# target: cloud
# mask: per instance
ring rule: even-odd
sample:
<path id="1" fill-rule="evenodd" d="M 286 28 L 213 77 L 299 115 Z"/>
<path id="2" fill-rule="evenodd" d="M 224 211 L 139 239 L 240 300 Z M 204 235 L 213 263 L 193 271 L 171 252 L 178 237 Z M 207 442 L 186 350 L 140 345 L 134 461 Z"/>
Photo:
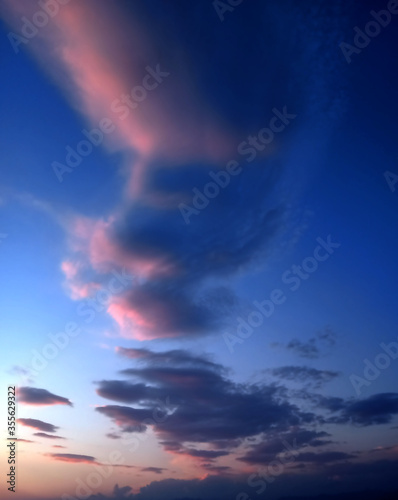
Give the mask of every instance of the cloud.
<path id="1" fill-rule="evenodd" d="M 155 1 L 156 8 L 143 4 L 86 0 L 64 4 L 50 24 L 27 44 L 63 90 L 74 108 L 94 128 L 106 116 L 114 122 L 115 129 L 104 141 L 105 148 L 122 153 L 125 158 L 125 187 L 115 208 L 102 216 L 68 216 L 67 227 L 69 249 L 62 266 L 71 295 L 89 310 L 88 299 L 96 292 L 106 273 L 123 268 L 137 279 L 126 289 L 110 297 L 107 311 L 124 337 L 141 340 L 198 336 L 218 333 L 234 316 L 239 300 L 226 285 L 227 280 L 263 262 L 274 250 L 282 231 L 289 240 L 289 219 L 298 183 L 289 180 L 290 158 L 303 154 L 302 139 L 304 132 L 315 130 L 309 159 L 314 162 L 319 134 L 328 134 L 327 130 L 320 131 L 318 116 L 333 116 L 341 95 L 342 62 L 335 48 L 340 38 L 341 6 L 329 11 L 258 3 L 255 9 L 241 9 L 242 22 L 225 23 L 221 31 L 218 18 L 206 3 L 188 11 L 177 3 L 169 6 L 167 16 L 163 15 L 163 5 Z M 298 116 L 285 132 L 276 135 L 271 144 L 249 147 L 250 161 L 247 152 L 248 145 L 269 123 L 275 108 L 285 108 Z M 226 175 L 224 167 L 231 160 L 237 161 L 242 171 L 218 195 L 207 200 L 198 195 L 216 177 Z M 6 0 L 4 9 L 7 21 L 19 27 L 22 14 L 31 19 L 36 7 L 26 0 L 17 3 Z M 155 71 L 163 73 L 163 81 L 143 98 L 129 105 L 124 102 L 134 88 L 141 85 Z M 191 215 L 190 224 L 186 224 L 180 210 L 182 202 L 192 207 L 194 192 L 207 206 Z M 285 31 L 295 40 L 310 36 L 310 43 L 295 46 L 295 65 L 291 64 L 293 47 L 286 43 Z M 242 42 L 233 57 L 219 59 L 219 54 L 229 50 L 237 38 Z M 283 30 L 274 29 L 282 16 L 285 24 Z M 266 71 L 259 78 L 259 60 Z M 244 25 L 256 26 L 253 30 L 242 32 Z M 207 27 L 206 41 L 202 33 L 204 21 Z M 191 25 L 189 38 L 184 28 Z M 279 46 L 277 53 L 269 48 Z"/>
<path id="2" fill-rule="evenodd" d="M 153 472 L 157 474 L 162 474 L 163 472 L 164 471 L 168 469 L 157 467 L 145 467 L 140 470 L 143 472 Z"/>
<path id="3" fill-rule="evenodd" d="M 302 450 L 309 447 L 320 448 L 334 443 L 329 433 L 322 429 L 316 430 L 310 428 L 313 424 L 323 425 L 328 423 L 369 425 L 389 422 L 398 411 L 398 396 L 394 394 L 379 394 L 365 400 L 355 400 L 315 394 L 305 389 L 294 392 L 295 397 L 301 398 L 303 403 L 299 406 L 292 404 L 291 392 L 281 385 L 271 384 L 239 384 L 233 381 L 223 366 L 203 356 L 191 354 L 181 350 L 158 352 L 147 349 L 117 349 L 118 354 L 130 359 L 134 367 L 121 370 L 121 375 L 128 376 L 129 380 L 104 380 L 97 382 L 97 392 L 100 396 L 118 403 L 97 407 L 96 411 L 110 419 L 124 433 L 137 432 L 142 433 L 151 427 L 165 451 L 199 461 L 201 465 L 231 454 L 247 464 L 267 463 L 285 451 L 286 443 L 301 451 L 303 461 L 310 461 L 311 457 L 324 464 L 328 459 L 338 459 L 338 455 L 326 455 L 329 450 L 311 455 L 312 451 Z M 296 367 L 295 375 L 307 379 L 324 381 L 337 376 L 336 372 L 321 371 Z M 282 367 L 281 373 L 285 378 L 288 367 Z"/>
<path id="4" fill-rule="evenodd" d="M 43 432 L 38 432 L 33 434 L 36 436 L 41 437 L 49 439 L 67 439 L 65 438 L 60 436 L 47 434 Z"/>
<path id="5" fill-rule="evenodd" d="M 56 395 L 44 389 L 30 387 L 24 386 L 26 387 L 19 387 L 17 390 L 18 399 L 19 403 L 31 405 L 35 405 L 39 406 L 44 405 L 66 405 L 73 406 L 69 399 Z"/>
<path id="6" fill-rule="evenodd" d="M 21 442 L 30 443 L 34 443 L 35 441 L 28 440 L 24 439 L 16 439 L 16 441 Z"/>
<path id="7" fill-rule="evenodd" d="M 323 423 L 346 424 L 350 424 L 360 426 L 369 426 L 390 423 L 394 416 L 398 414 L 398 393 L 381 393 L 375 394 L 364 399 L 345 399 L 340 397 L 330 396 L 326 396 L 309 392 L 304 391 L 296 391 L 295 395 L 319 409 L 325 410 L 332 415 L 322 419 Z"/>
<path id="8" fill-rule="evenodd" d="M 30 372 L 25 368 L 21 366 L 17 365 L 15 365 L 7 372 L 13 375 L 18 375 L 22 377 L 28 377 Z"/>
<path id="9" fill-rule="evenodd" d="M 53 459 L 53 460 L 60 461 L 71 463 L 79 463 L 94 464 L 98 464 L 98 463 L 94 457 L 85 455 L 75 454 L 52 453 L 46 454 L 46 456 L 47 456 Z"/>
<path id="10" fill-rule="evenodd" d="M 147 27 L 148 35 L 137 20 L 138 13 L 131 6 L 127 16 L 109 3 L 88 1 L 83 4 L 72 3 L 62 7 L 54 22 L 42 35 L 40 57 L 52 60 L 44 66 L 66 73 L 67 91 L 74 105 L 97 127 L 100 118 L 111 116 L 117 124 L 112 138 L 113 146 L 127 151 L 133 159 L 129 168 L 127 200 L 120 209 L 102 218 L 74 217 L 68 223 L 70 253 L 62 265 L 73 299 L 85 299 L 95 292 L 104 274 L 114 269 L 124 268 L 141 282 L 111 298 L 107 311 L 119 327 L 124 337 L 142 340 L 161 338 L 188 337 L 214 333 L 224 324 L 227 310 L 231 316 L 236 304 L 231 291 L 226 288 L 209 289 L 206 281 L 212 279 L 221 280 L 248 267 L 270 252 L 274 239 L 285 220 L 285 208 L 276 193 L 282 167 L 274 160 L 259 168 L 253 164 L 246 165 L 238 183 L 231 183 L 188 228 L 178 207 L 182 201 L 191 203 L 193 188 L 204 186 L 211 180 L 210 173 L 218 170 L 237 155 L 237 147 L 250 130 L 241 135 L 215 113 L 197 89 L 185 60 L 184 52 L 172 49 L 173 42 L 166 45 Z M 144 61 L 155 61 L 171 75 L 122 121 L 110 110 L 112 102 L 130 91 L 135 82 L 139 84 L 146 75 Z M 103 31 L 95 28 L 96 23 L 88 20 L 94 18 L 104 23 L 112 41 L 103 51 Z M 120 56 L 129 48 L 134 55 L 127 64 Z M 161 46 L 164 61 L 155 60 Z M 277 102 L 269 99 L 269 114 Z M 218 27 L 213 26 L 214 34 L 218 39 Z M 23 2 L 22 6 L 29 10 L 29 3 Z M 178 102 L 178 106 L 170 106 L 170 102 Z M 252 84 L 247 95 L 252 96 Z M 218 302 L 210 299 L 218 295 Z M 10 9 L 16 8 L 9 1 Z"/>
<path id="11" fill-rule="evenodd" d="M 349 423 L 365 426 L 383 424 L 391 422 L 394 416 L 398 414 L 398 393 L 380 393 L 361 400 L 356 401 L 342 402 L 339 409 L 340 413 L 339 415 L 330 419 L 331 422 L 338 423 Z"/>
<path id="12" fill-rule="evenodd" d="M 308 386 L 312 386 L 315 388 L 319 388 L 339 376 L 339 373 L 335 371 L 325 370 L 320 370 L 304 366 L 284 366 L 264 371 L 270 373 L 274 376 L 283 380 L 294 381 L 300 383 L 308 383 Z"/>
<path id="13" fill-rule="evenodd" d="M 204 449 L 182 448 L 177 453 L 202 460 L 209 461 L 221 457 L 230 455 L 229 451 L 208 450 Z"/>
<path id="14" fill-rule="evenodd" d="M 141 192 L 149 160 L 154 157 L 160 157 L 168 161 L 178 162 L 194 159 L 216 162 L 229 157 L 234 143 L 229 130 L 198 93 L 186 57 L 169 38 L 168 44 L 162 43 L 163 50 L 160 58 L 159 45 L 146 32 L 135 8 L 124 9 L 102 0 L 96 1 L 89 0 L 83 4 L 73 2 L 62 7 L 52 23 L 40 32 L 40 44 L 30 43 L 28 48 L 32 49 L 66 93 L 73 106 L 95 127 L 104 116 L 112 119 L 116 126 L 106 145 L 112 149 L 127 152 L 136 159 L 129 167 L 131 174 L 131 191 L 136 194 Z M 123 96 L 129 96 L 133 88 L 142 84 L 148 74 L 147 67 L 151 67 L 153 72 L 163 73 L 165 82 L 156 85 L 156 77 L 149 78 L 152 87 L 143 103 L 141 98 L 132 105 L 134 109 L 123 103 Z M 22 13 L 31 18 L 35 11 L 28 1 L 23 1 L 17 8 L 12 2 L 7 0 L 6 4 L 15 21 Z M 107 33 L 105 48 L 103 37 L 103 28 Z M 170 106 L 169 102 L 178 102 L 179 106 Z M 127 62 L 124 56 L 126 52 L 130 54 Z"/>
<path id="15" fill-rule="evenodd" d="M 120 435 L 113 432 L 110 432 L 106 434 L 107 437 L 111 439 L 121 439 L 121 436 Z"/>
<path id="16" fill-rule="evenodd" d="M 237 459 L 250 464 L 267 464 L 274 460 L 277 456 L 286 452 L 291 449 L 296 450 L 307 447 L 319 447 L 333 442 L 328 439 L 321 439 L 326 437 L 330 437 L 330 434 L 324 431 L 314 431 L 297 427 L 287 432 L 269 433 L 261 437 L 263 441 L 255 445 L 242 457 Z"/>
<path id="17" fill-rule="evenodd" d="M 117 484 L 114 486 L 112 498 L 132 498 L 133 496 L 132 494 L 128 494 L 131 492 L 132 488 L 129 486 L 119 487 Z"/>
<path id="18" fill-rule="evenodd" d="M 171 363 L 175 363 L 179 365 L 198 366 L 218 370 L 223 369 L 220 365 L 210 360 L 203 356 L 202 357 L 196 356 L 185 350 L 172 350 L 164 352 L 157 352 L 142 348 L 130 348 L 116 347 L 116 352 L 121 355 L 128 358 L 148 363 L 161 363 L 166 364 Z"/>
<path id="19" fill-rule="evenodd" d="M 219 466 L 215 465 L 212 463 L 204 463 L 203 465 L 202 463 L 202 468 L 206 469 L 207 471 L 212 472 L 216 474 L 221 476 L 222 475 L 229 474 L 229 472 L 233 469 L 229 466 Z"/>
<path id="20" fill-rule="evenodd" d="M 337 335 L 329 328 L 325 328 L 322 332 L 317 332 L 315 336 L 305 341 L 298 339 L 294 339 L 286 344 L 274 343 L 273 346 L 282 346 L 291 351 L 300 357 L 310 359 L 316 359 L 325 355 L 331 348 L 335 346 L 337 339 Z"/>
<path id="21" fill-rule="evenodd" d="M 40 420 L 28 418 L 18 418 L 17 421 L 18 424 L 40 430 L 46 432 L 56 432 L 56 430 L 60 428 L 54 425 Z"/>
<path id="22" fill-rule="evenodd" d="M 96 407 L 96 411 L 110 418 L 125 432 L 144 432 L 148 428 L 142 423 L 149 420 L 152 418 L 152 411 L 148 409 L 140 409 L 114 405 L 107 405 L 107 406 Z"/>
<path id="23" fill-rule="evenodd" d="M 333 462 L 355 458 L 355 455 L 343 452 L 337 451 L 330 451 L 326 452 L 318 453 L 310 452 L 306 452 L 298 454 L 296 458 L 297 462 L 304 462 L 313 463 L 317 465 L 320 465 Z"/>
<path id="24" fill-rule="evenodd" d="M 152 427 L 165 450 L 177 454 L 182 454 L 195 459 L 212 460 L 229 454 L 231 449 L 238 447 L 245 438 L 270 431 L 276 427 L 282 432 L 292 426 L 314 421 L 314 415 L 300 410 L 285 399 L 283 390 L 275 386 L 238 384 L 229 379 L 223 367 L 202 356 L 195 356 L 184 351 L 169 351 L 158 353 L 146 349 L 142 350 L 117 351 L 125 356 L 127 352 L 131 360 L 143 366 L 122 370 L 123 374 L 129 376 L 131 380 L 106 380 L 98 382 L 97 392 L 100 396 L 122 403 L 133 404 L 134 407 L 122 405 L 108 405 L 97 407 L 96 411 L 108 417 L 124 432 L 144 432 L 148 426 Z M 206 449 L 192 447 L 188 443 L 206 443 Z"/>

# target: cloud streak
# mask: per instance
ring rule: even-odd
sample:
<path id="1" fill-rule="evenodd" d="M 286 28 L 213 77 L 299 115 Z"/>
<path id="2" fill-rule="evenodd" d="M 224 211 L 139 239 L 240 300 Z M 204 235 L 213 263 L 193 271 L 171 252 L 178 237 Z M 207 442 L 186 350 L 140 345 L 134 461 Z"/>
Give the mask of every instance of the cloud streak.
<path id="1" fill-rule="evenodd" d="M 24 386 L 17 389 L 18 401 L 23 404 L 30 405 L 40 406 L 51 405 L 63 405 L 74 406 L 69 399 L 54 394 L 45 389 Z"/>
<path id="2" fill-rule="evenodd" d="M 28 418 L 18 418 L 17 421 L 18 424 L 36 429 L 45 432 L 55 432 L 60 428 L 54 425 L 40 420 Z"/>
<path id="3" fill-rule="evenodd" d="M 61 439 L 65 440 L 66 438 L 56 435 L 47 434 L 43 432 L 36 432 L 38 433 L 34 433 L 34 435 L 40 437 L 48 439 Z"/>

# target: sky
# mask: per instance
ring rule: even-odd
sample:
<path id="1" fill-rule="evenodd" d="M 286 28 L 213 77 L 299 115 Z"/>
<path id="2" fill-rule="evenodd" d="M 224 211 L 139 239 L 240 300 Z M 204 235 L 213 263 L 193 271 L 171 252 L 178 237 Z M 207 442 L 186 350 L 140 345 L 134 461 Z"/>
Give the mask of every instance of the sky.
<path id="1" fill-rule="evenodd" d="M 398 442 L 398 342 L 396 297 L 398 222 L 397 86 L 398 3 L 394 1 L 258 0 L 133 0 L 2 0 L 0 4 L 1 104 L 2 119 L 0 196 L 1 352 L 1 497 L 19 500 L 133 499 L 140 500 L 247 500 L 375 490 L 397 490 Z M 7 390 L 15 385 L 17 398 L 15 415 Z M 15 418 L 16 430 L 12 438 L 7 424 Z M 16 484 L 8 483 L 11 464 Z M 15 464 L 9 457 L 15 440 Z"/>

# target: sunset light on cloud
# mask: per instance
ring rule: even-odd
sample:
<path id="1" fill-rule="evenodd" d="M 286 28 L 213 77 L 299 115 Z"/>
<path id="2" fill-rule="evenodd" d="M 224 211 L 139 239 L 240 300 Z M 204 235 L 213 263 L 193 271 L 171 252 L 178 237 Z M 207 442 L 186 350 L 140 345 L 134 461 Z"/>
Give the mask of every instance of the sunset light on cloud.
<path id="1" fill-rule="evenodd" d="M 326 494 L 333 500 L 391 500 L 397 497 L 398 442 L 398 345 L 396 296 L 398 223 L 397 100 L 398 73 L 393 48 L 397 43 L 398 2 L 297 0 L 4 0 L 0 2 L 3 118 L 0 240 L 2 288 L 2 408 L 1 497 L 19 500 L 302 500 Z"/>

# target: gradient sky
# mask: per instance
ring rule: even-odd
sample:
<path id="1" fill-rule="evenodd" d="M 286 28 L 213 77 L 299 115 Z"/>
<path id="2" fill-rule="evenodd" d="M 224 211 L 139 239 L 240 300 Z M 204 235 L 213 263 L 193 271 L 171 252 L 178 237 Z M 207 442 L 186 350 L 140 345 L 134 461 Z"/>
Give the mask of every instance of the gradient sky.
<path id="1" fill-rule="evenodd" d="M 18 385 L 17 493 L 7 492 L 3 473 L 4 499 L 131 498 L 139 500 L 240 500 L 298 494 L 397 488 L 398 444 L 398 340 L 396 303 L 398 203 L 397 43 L 398 9 L 392 1 L 250 1 L 116 0 L 48 2 L 1 0 L 0 50 L 3 69 L 0 96 L 3 128 L 1 136 L 0 225 L 1 325 L 2 447 L 0 457 L 6 471 L 6 387 Z M 396 13 L 381 14 L 383 26 L 357 49 L 353 37 L 387 8 Z M 287 443 L 294 447 L 293 459 L 281 466 Z M 227 184 L 215 188 L 214 177 Z M 53 17 L 42 15 L 45 4 Z"/>

